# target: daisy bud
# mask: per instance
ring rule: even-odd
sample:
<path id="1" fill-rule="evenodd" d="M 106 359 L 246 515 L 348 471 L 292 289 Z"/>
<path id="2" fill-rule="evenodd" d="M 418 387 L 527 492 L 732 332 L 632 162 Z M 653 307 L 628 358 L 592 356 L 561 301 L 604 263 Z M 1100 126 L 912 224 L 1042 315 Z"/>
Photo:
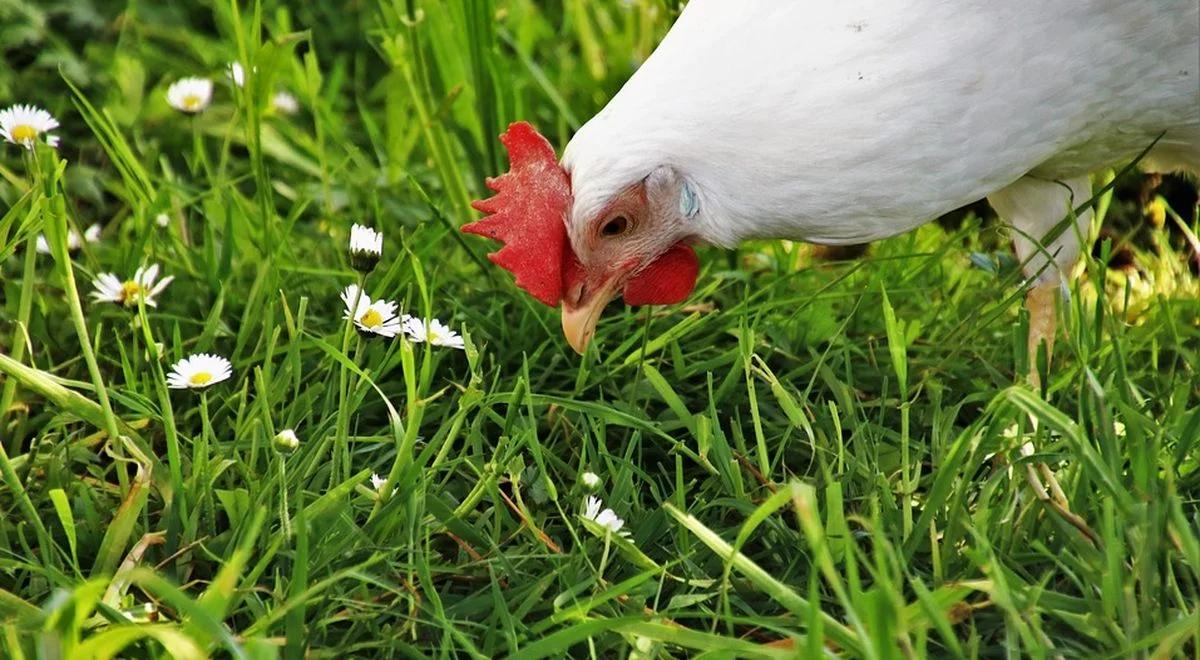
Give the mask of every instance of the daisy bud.
<path id="1" fill-rule="evenodd" d="M 585 471 L 580 477 L 580 482 L 587 491 L 595 491 L 601 484 L 601 478 L 596 474 L 590 471 Z"/>
<path id="2" fill-rule="evenodd" d="M 299 110 L 299 102 L 295 96 L 285 91 L 279 91 L 271 99 L 271 108 L 278 113 L 286 115 L 295 115 Z"/>
<path id="3" fill-rule="evenodd" d="M 278 432 L 273 439 L 273 445 L 276 450 L 283 454 L 289 454 L 295 451 L 300 446 L 300 440 L 292 429 L 285 429 Z"/>
<path id="4" fill-rule="evenodd" d="M 354 269 L 363 273 L 368 273 L 373 270 L 381 257 L 382 247 L 382 234 L 371 228 L 355 224 L 351 228 L 349 251 L 351 264 Z"/>

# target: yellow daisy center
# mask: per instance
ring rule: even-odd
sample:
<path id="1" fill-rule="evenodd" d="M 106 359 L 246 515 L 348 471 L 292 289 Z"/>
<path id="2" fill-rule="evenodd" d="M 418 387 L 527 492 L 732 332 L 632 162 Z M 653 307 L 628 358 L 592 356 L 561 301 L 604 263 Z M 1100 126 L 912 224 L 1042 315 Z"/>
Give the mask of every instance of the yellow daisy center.
<path id="1" fill-rule="evenodd" d="M 183 98 L 182 103 L 185 108 L 189 110 L 197 109 L 201 103 L 201 99 L 199 96 L 192 94 L 193 95 L 188 95 Z"/>
<path id="2" fill-rule="evenodd" d="M 191 375 L 188 380 L 189 385 L 194 386 L 205 386 L 213 380 L 213 373 L 206 371 L 200 371 Z"/>
<path id="3" fill-rule="evenodd" d="M 34 140 L 37 136 L 39 132 L 37 129 L 30 125 L 26 124 L 22 124 L 12 128 L 11 135 L 15 142 L 26 142 Z"/>
<path id="4" fill-rule="evenodd" d="M 364 327 L 373 328 L 382 324 L 383 318 L 381 314 L 375 309 L 369 309 L 360 317 L 359 321 Z"/>
<path id="5" fill-rule="evenodd" d="M 431 328 L 430 328 L 427 331 L 427 340 L 431 343 L 438 343 L 442 338 L 442 334 Z"/>
<path id="6" fill-rule="evenodd" d="M 143 289 L 139 283 L 133 280 L 129 280 L 122 284 L 121 294 L 121 298 L 125 305 L 130 305 L 135 304 L 138 296 L 142 293 Z"/>

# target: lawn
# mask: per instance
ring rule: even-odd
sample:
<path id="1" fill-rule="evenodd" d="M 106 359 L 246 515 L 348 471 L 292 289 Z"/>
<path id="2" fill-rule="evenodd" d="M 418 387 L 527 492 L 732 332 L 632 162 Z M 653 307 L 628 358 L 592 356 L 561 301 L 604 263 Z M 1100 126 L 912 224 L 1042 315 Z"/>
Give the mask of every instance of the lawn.
<path id="1" fill-rule="evenodd" d="M 1200 657 L 1200 282 L 1195 273 L 1196 207 L 1159 192 L 1133 166 L 1097 177 L 1095 205 L 1105 229 L 1062 305 L 1064 331 L 1038 389 L 1029 386 L 1021 278 L 1005 232 L 979 206 L 877 245 L 859 258 L 829 263 L 804 245 L 773 242 L 702 251 L 699 286 L 682 306 L 609 309 L 586 356 L 577 356 L 561 337 L 558 317 L 485 259 L 496 244 L 458 232 L 507 160 L 497 136 L 515 119 L 532 121 L 558 148 L 612 96 L 670 25 L 679 8 L 668 1 L 388 0 L 228 3 L 16 0 L 0 4 L 0 106 L 36 104 L 57 119 L 58 148 L 0 143 L 0 653 L 9 658 L 392 657 Z M 378 263 L 361 235 L 349 251 L 355 223 L 383 233 Z M 375 319 L 357 333 L 345 312 L 371 302 Z M 1053 473 L 1062 490 L 1035 491 Z"/>

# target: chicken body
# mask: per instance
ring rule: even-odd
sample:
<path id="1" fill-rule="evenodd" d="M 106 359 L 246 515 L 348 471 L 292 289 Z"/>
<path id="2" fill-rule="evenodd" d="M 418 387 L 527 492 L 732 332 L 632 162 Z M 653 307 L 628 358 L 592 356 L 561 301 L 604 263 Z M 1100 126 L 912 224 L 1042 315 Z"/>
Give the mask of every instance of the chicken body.
<path id="1" fill-rule="evenodd" d="M 1144 165 L 1151 169 L 1200 171 L 1200 4 L 1193 0 L 1109 0 L 919 1 L 902 3 L 879 0 L 815 3 L 769 0 L 692 0 L 657 49 L 605 108 L 578 132 L 564 153 L 563 164 L 571 176 L 573 200 L 566 222 L 577 251 L 583 249 L 577 229 L 615 197 L 662 165 L 672 168 L 691 184 L 699 209 L 688 221 L 693 239 L 727 247 L 750 238 L 789 238 L 829 244 L 863 243 L 904 232 L 958 206 L 990 196 L 1003 217 L 1039 238 L 1065 215 L 1068 203 L 1087 201 L 1087 174 L 1132 158 L 1160 138 Z M 1059 262 L 1073 261 L 1078 247 L 1056 252 Z"/>

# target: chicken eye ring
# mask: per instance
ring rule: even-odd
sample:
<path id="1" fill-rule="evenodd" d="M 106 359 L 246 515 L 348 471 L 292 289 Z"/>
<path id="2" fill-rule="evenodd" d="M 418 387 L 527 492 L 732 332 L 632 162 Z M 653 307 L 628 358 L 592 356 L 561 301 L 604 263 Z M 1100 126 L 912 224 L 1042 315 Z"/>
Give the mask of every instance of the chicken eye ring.
<path id="1" fill-rule="evenodd" d="M 601 226 L 599 231 L 602 237 L 610 238 L 622 235 L 628 231 L 632 223 L 629 221 L 628 217 L 623 214 L 619 214 L 609 219 Z"/>

